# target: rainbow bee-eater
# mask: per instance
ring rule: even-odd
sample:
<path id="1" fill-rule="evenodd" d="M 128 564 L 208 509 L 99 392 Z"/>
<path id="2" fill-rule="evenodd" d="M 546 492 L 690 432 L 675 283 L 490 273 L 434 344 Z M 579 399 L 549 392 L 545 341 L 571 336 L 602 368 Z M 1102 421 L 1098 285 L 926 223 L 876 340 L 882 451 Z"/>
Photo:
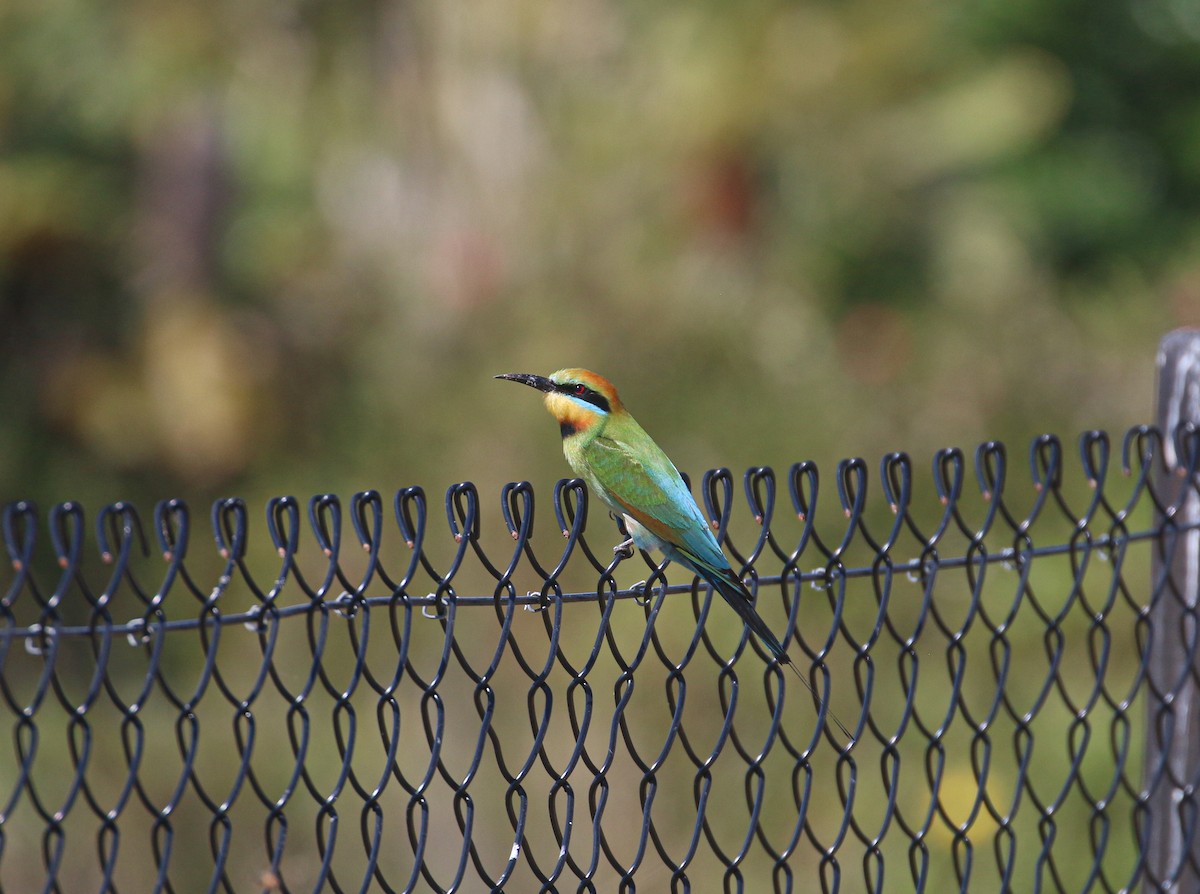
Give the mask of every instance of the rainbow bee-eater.
<path id="1" fill-rule="evenodd" d="M 614 547 L 614 552 L 657 549 L 673 562 L 686 567 L 714 588 L 728 603 L 777 660 L 791 667 L 800 681 L 816 695 L 754 606 L 754 597 L 733 570 L 712 529 L 674 464 L 624 407 L 614 386 L 606 378 L 585 369 L 563 369 L 547 377 L 523 373 L 504 374 L 495 377 L 519 382 L 543 392 L 546 407 L 559 423 L 564 454 L 571 468 L 606 505 L 622 518 L 630 538 Z M 848 739 L 852 736 L 831 712 L 830 716 Z"/>

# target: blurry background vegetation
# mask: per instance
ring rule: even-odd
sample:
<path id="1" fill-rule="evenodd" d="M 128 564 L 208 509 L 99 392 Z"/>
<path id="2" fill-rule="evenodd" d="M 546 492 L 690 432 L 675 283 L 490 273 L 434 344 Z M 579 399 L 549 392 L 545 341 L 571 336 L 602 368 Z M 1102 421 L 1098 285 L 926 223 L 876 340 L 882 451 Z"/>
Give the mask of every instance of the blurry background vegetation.
<path id="1" fill-rule="evenodd" d="M 493 373 L 586 365 L 614 378 L 629 406 L 685 471 L 816 459 L 825 471 L 847 456 L 907 450 L 922 470 L 934 448 L 1003 438 L 1021 463 L 1031 435 L 1096 427 L 1117 431 L 1150 417 L 1156 342 L 1169 327 L 1200 323 L 1200 8 L 1188 0 L 927 0 L 828 2 L 657 0 L 270 2 L 9 0 L 0 6 L 0 500 L 108 502 L 182 496 L 200 511 L 222 494 L 246 496 L 258 534 L 264 497 L 425 485 L 436 508 L 447 484 L 471 478 L 482 491 L 488 536 L 500 539 L 496 495 L 502 482 L 529 477 L 542 493 L 565 472 L 555 427 L 531 391 L 491 380 Z M 228 705 L 205 702 L 216 713 L 213 767 L 228 765 Z M 1044 746 L 1061 759 L 1068 713 L 1058 704 Z M 956 726 L 963 792 L 978 789 Z M 1070 569 L 1049 570 L 1051 595 L 1069 591 Z M 627 634 L 636 643 L 645 617 L 630 606 Z M 839 712 L 854 717 L 853 691 L 840 690 Z M 307 668 L 302 635 L 294 629 L 298 674 Z M 496 687 L 515 699 L 518 728 L 525 689 Z M 257 665 L 256 647 L 231 659 Z M 493 616 L 472 621 L 495 637 Z"/>
<path id="2" fill-rule="evenodd" d="M 8 0 L 0 19 L 0 493 L 48 501 L 307 493 L 475 479 L 485 488 L 522 476 L 544 483 L 562 470 L 555 429 L 532 395 L 489 376 L 586 364 L 614 378 L 633 410 L 686 470 L 911 451 L 923 467 L 932 448 L 999 437 L 1021 445 L 1038 432 L 1120 427 L 1148 417 L 1156 339 L 1171 326 L 1200 321 L 1200 12 L 1185 0 L 969 0 L 965 2 L 506 2 L 118 2 Z"/>

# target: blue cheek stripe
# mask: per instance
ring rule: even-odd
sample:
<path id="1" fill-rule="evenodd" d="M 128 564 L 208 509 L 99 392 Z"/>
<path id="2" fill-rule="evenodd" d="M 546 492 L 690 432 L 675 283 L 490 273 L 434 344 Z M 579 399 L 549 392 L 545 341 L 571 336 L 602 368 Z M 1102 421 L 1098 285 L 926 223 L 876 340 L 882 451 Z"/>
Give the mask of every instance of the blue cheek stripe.
<path id="1" fill-rule="evenodd" d="M 603 409 L 595 404 L 582 399 L 574 395 L 564 394 L 563 396 L 579 407 L 589 412 L 601 417 L 605 417 L 610 414 Z"/>

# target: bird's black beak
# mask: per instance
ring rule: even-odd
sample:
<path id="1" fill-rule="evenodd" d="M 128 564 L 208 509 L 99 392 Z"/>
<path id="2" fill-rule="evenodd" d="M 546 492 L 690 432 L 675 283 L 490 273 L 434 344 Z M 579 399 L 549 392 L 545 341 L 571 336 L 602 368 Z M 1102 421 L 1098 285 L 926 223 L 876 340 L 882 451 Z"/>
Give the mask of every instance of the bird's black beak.
<path id="1" fill-rule="evenodd" d="M 534 374 L 520 373 L 509 373 L 495 376 L 494 378 L 515 381 L 529 386 L 543 392 L 552 392 L 557 386 L 548 378 Z"/>

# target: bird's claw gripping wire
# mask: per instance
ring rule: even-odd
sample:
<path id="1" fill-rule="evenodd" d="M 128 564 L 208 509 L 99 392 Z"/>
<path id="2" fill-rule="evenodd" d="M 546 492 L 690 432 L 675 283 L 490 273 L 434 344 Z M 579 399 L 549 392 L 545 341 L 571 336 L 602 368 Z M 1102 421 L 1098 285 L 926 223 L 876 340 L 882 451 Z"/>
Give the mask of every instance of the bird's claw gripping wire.
<path id="1" fill-rule="evenodd" d="M 525 604 L 523 607 L 525 611 L 530 612 L 539 613 L 544 611 L 550 606 L 550 601 L 539 591 L 527 591 L 526 597 L 531 599 L 536 598 L 536 602 Z"/>
<path id="2" fill-rule="evenodd" d="M 647 586 L 647 580 L 642 580 L 635 583 L 630 587 L 630 591 L 636 604 L 643 606 L 647 605 L 651 601 L 653 590 Z"/>
<path id="3" fill-rule="evenodd" d="M 430 593 L 429 598 L 435 599 L 435 605 L 439 606 L 439 609 L 432 610 L 428 605 L 422 606 L 421 611 L 422 616 L 428 619 L 435 620 L 441 620 L 446 617 L 446 613 L 443 609 L 449 604 L 449 598 L 447 594 L 437 598 L 436 594 Z"/>

